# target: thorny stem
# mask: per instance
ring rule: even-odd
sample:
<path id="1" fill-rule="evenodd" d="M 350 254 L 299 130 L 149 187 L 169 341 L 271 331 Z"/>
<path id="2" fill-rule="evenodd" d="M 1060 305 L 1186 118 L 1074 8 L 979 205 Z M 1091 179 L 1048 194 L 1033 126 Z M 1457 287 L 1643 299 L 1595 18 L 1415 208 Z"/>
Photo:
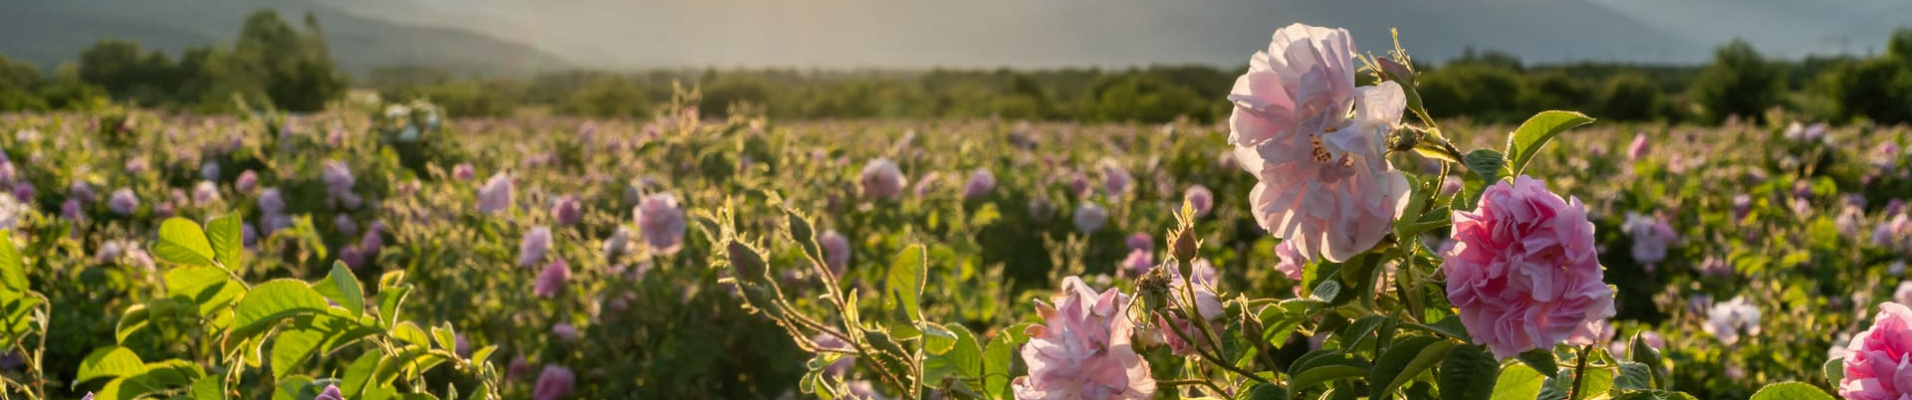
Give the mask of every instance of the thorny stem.
<path id="1" fill-rule="evenodd" d="M 1206 337 L 1211 338 L 1210 345 L 1215 348 L 1218 355 L 1221 350 L 1219 337 L 1208 327 L 1207 322 L 1201 315 L 1194 296 L 1192 279 L 1193 271 L 1187 274 L 1183 274 L 1183 291 L 1185 295 L 1182 307 L 1187 319 L 1193 321 Z M 1208 359 L 1214 364 L 1222 368 L 1257 381 L 1261 383 L 1272 384 L 1272 382 L 1236 367 L 1219 356 L 1209 353 L 1203 349 L 1200 343 L 1190 340 L 1171 324 L 1165 324 L 1170 326 L 1170 330 L 1174 331 L 1194 348 L 1197 353 Z"/>
<path id="2" fill-rule="evenodd" d="M 1583 379 L 1592 347 L 1591 343 L 1582 347 L 1574 373 L 1574 378 L 1573 385 L 1569 394 L 1569 399 L 1577 399 L 1581 397 L 1580 393 L 1584 379 Z"/>

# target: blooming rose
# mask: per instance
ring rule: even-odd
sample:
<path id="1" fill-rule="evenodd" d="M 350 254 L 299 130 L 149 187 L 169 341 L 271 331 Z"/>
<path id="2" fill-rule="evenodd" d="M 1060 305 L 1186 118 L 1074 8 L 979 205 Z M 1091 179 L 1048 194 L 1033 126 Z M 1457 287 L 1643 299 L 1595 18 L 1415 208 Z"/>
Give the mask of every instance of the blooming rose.
<path id="1" fill-rule="evenodd" d="M 453 171 L 453 178 L 460 181 L 468 181 L 475 178 L 475 171 L 473 167 L 470 163 L 461 163 L 454 166 Z"/>
<path id="2" fill-rule="evenodd" d="M 635 219 L 646 242 L 653 250 L 665 254 L 674 253 L 681 248 L 683 236 L 687 229 L 686 218 L 683 210 L 679 208 L 677 199 L 669 193 L 659 193 L 645 197 L 635 210 Z"/>
<path id="3" fill-rule="evenodd" d="M 246 170 L 241 173 L 235 181 L 234 186 L 237 191 L 241 193 L 250 194 L 258 187 L 258 175 L 252 170 Z"/>
<path id="4" fill-rule="evenodd" d="M 901 194 L 902 190 L 907 184 L 907 179 L 896 164 L 886 158 L 877 158 L 868 162 L 860 173 L 860 182 L 865 196 L 874 199 L 895 199 Z"/>
<path id="5" fill-rule="evenodd" d="M 1547 349 L 1562 341 L 1577 345 L 1591 344 L 1597 337 L 1605 319 L 1615 315 L 1613 292 L 1604 282 L 1594 243 L 1594 225 L 1585 217 L 1583 204 L 1577 199 L 1564 199 L 1548 191 L 1544 183 L 1523 175 L 1512 184 L 1500 182 L 1484 191 L 1477 212 L 1457 211 L 1453 216 L 1454 248 L 1442 254 L 1449 301 L 1459 309 L 1463 324 L 1475 340 L 1487 345 L 1502 360 L 1531 349 Z"/>
<path id="6" fill-rule="evenodd" d="M 135 193 L 130 189 L 126 188 L 122 188 L 113 192 L 108 203 L 110 209 L 115 213 L 124 216 L 130 216 L 139 208 L 139 199 Z"/>
<path id="7" fill-rule="evenodd" d="M 1305 267 L 1309 260 L 1298 252 L 1290 242 L 1284 241 L 1277 245 L 1274 250 L 1280 261 L 1275 267 L 1277 271 L 1281 272 L 1291 280 L 1298 282 L 1302 280 Z"/>
<path id="8" fill-rule="evenodd" d="M 538 377 L 532 396 L 533 400 L 559 400 L 568 396 L 575 390 L 575 375 L 570 369 L 555 365 L 546 365 Z"/>
<path id="9" fill-rule="evenodd" d="M 1854 400 L 1899 400 L 1912 396 L 1912 310 L 1899 303 L 1882 303 L 1872 326 L 1852 339 L 1846 348 L 1851 352 L 1844 360 L 1844 377 L 1839 384 L 1838 391 L 1842 398 Z"/>
<path id="10" fill-rule="evenodd" d="M 561 197 L 553 204 L 551 213 L 559 225 L 572 225 L 578 223 L 581 218 L 582 213 L 579 199 L 574 195 L 566 195 Z"/>
<path id="11" fill-rule="evenodd" d="M 1206 216 L 1212 210 L 1213 204 L 1213 194 L 1207 187 L 1200 185 L 1193 185 L 1185 190 L 1184 195 L 1184 200 L 1191 205 L 1196 217 Z"/>
<path id="12" fill-rule="evenodd" d="M 989 194 L 994 188 L 996 184 L 996 179 L 991 171 L 987 169 L 979 169 L 972 174 L 964 189 L 964 199 L 980 197 Z"/>
<path id="13" fill-rule="evenodd" d="M 485 214 L 495 214 L 508 211 L 513 201 L 514 190 L 511 178 L 503 173 L 492 175 L 478 193 L 478 212 Z"/>
<path id="14" fill-rule="evenodd" d="M 568 323 L 562 322 L 552 325 L 551 332 L 554 337 L 567 342 L 576 341 L 579 337 L 579 332 L 576 327 Z"/>
<path id="15" fill-rule="evenodd" d="M 530 267 L 543 260 L 552 242 L 552 231 L 547 227 L 540 226 L 527 231 L 521 240 L 518 264 L 524 267 Z"/>
<path id="16" fill-rule="evenodd" d="M 1649 141 L 1644 132 L 1636 133 L 1636 134 L 1629 146 L 1628 151 L 1628 161 L 1636 161 L 1643 157 L 1651 150 Z"/>
<path id="17" fill-rule="evenodd" d="M 335 385 L 327 385 L 313 400 L 345 400 L 341 390 Z M 91 399 L 90 393 L 87 398 Z"/>
<path id="18" fill-rule="evenodd" d="M 1893 301 L 1902 304 L 1912 304 L 1912 281 L 1902 281 L 1896 288 L 1893 295 Z"/>
<path id="19" fill-rule="evenodd" d="M 1153 237 L 1146 232 L 1134 232 L 1126 238 L 1127 249 L 1134 250 L 1153 251 Z"/>
<path id="20" fill-rule="evenodd" d="M 1130 277 L 1139 277 L 1147 273 L 1154 265 L 1153 255 L 1149 251 L 1141 249 L 1133 249 L 1118 266 L 1118 275 Z"/>
<path id="21" fill-rule="evenodd" d="M 852 255 L 847 238 L 833 230 L 823 233 L 818 240 L 824 254 L 825 261 L 830 269 L 839 274 L 843 272 Z"/>
<path id="22" fill-rule="evenodd" d="M 1736 297 L 1731 300 L 1713 305 L 1707 313 L 1707 320 L 1702 326 L 1703 330 L 1719 339 L 1722 343 L 1731 346 L 1737 343 L 1742 334 L 1752 336 L 1757 336 L 1761 332 L 1760 325 L 1761 312 L 1744 297 Z"/>
<path id="23" fill-rule="evenodd" d="M 1104 190 L 1110 196 L 1118 196 L 1128 191 L 1130 185 L 1133 179 L 1128 170 L 1112 160 L 1104 160 L 1101 164 L 1104 180 Z"/>
<path id="24" fill-rule="evenodd" d="M 1354 48 L 1347 31 L 1295 24 L 1277 31 L 1269 48 L 1252 56 L 1247 73 L 1238 78 L 1228 98 L 1235 104 L 1230 120 L 1230 138 L 1239 165 L 1260 180 L 1250 194 L 1251 210 L 1261 227 L 1282 239 L 1295 242 L 1296 249 L 1311 259 L 1320 257 L 1339 262 L 1371 249 L 1393 229 L 1392 221 L 1407 204 L 1408 181 L 1385 158 L 1385 141 L 1406 108 L 1405 96 L 1399 85 L 1389 81 L 1373 87 L 1355 87 Z"/>
<path id="25" fill-rule="evenodd" d="M 630 229 L 620 225 L 609 238 L 605 239 L 602 250 L 606 259 L 614 260 L 627 252 L 631 233 Z"/>
<path id="26" fill-rule="evenodd" d="M 1668 246 L 1678 240 L 1678 236 L 1665 221 L 1655 217 L 1628 212 L 1622 230 L 1632 238 L 1631 255 L 1635 261 L 1650 266 L 1658 263 L 1666 258 Z"/>
<path id="27" fill-rule="evenodd" d="M 1092 233 L 1100 229 L 1106 221 L 1108 217 L 1107 212 L 1099 205 L 1092 202 L 1083 202 L 1076 210 L 1073 216 L 1073 223 L 1079 232 L 1086 234 Z"/>
<path id="28" fill-rule="evenodd" d="M 1061 291 L 1053 298 L 1054 306 L 1037 300 L 1037 311 L 1046 323 L 1027 328 L 1030 340 L 1021 350 L 1021 357 L 1028 366 L 1029 375 L 1015 378 L 1011 384 L 1017 399 L 1150 399 L 1156 388 L 1147 363 L 1131 346 L 1133 326 L 1126 312 L 1130 299 L 1116 289 L 1098 293 L 1076 276 L 1063 280 Z"/>
<path id="29" fill-rule="evenodd" d="M 193 195 L 194 204 L 204 207 L 219 200 L 219 193 L 216 184 L 211 181 L 202 180 L 195 184 Z"/>
<path id="30" fill-rule="evenodd" d="M 534 294 L 539 297 L 550 298 L 554 296 L 563 288 L 570 276 L 568 265 L 563 259 L 556 259 L 544 267 L 534 285 Z"/>

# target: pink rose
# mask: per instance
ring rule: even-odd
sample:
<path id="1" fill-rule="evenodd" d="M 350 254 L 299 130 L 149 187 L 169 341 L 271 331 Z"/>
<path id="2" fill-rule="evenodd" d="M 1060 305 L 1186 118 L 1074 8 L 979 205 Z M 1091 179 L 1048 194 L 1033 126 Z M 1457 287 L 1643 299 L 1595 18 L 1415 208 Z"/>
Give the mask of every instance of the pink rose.
<path id="1" fill-rule="evenodd" d="M 667 192 L 646 196 L 636 209 L 634 217 L 647 244 L 654 250 L 663 254 L 672 254 L 681 248 L 683 235 L 688 231 L 684 211 L 679 208 L 676 198 Z"/>
<path id="2" fill-rule="evenodd" d="M 109 199 L 108 206 L 115 213 L 124 216 L 129 216 L 136 212 L 139 206 L 139 200 L 137 196 L 131 189 L 125 188 L 121 188 L 113 192 Z"/>
<path id="3" fill-rule="evenodd" d="M 1632 238 L 1631 255 L 1635 261 L 1650 266 L 1658 263 L 1666 258 L 1668 247 L 1678 240 L 1677 233 L 1663 220 L 1656 217 L 1629 212 L 1623 225 L 1622 230 Z"/>
<path id="4" fill-rule="evenodd" d="M 1848 345 L 1850 355 L 1844 359 L 1845 376 L 1839 384 L 1838 391 L 1842 398 L 1854 400 L 1897 400 L 1912 396 L 1912 310 L 1902 304 L 1889 302 L 1880 305 L 1880 311 L 1871 327 L 1854 338 Z"/>
<path id="5" fill-rule="evenodd" d="M 1196 217 L 1206 216 L 1212 210 L 1213 204 L 1213 194 L 1207 187 L 1200 185 L 1193 185 L 1185 190 L 1184 197 L 1185 201 L 1191 205 Z"/>
<path id="6" fill-rule="evenodd" d="M 575 389 L 575 374 L 567 368 L 555 365 L 546 365 L 540 374 L 532 394 L 533 400 L 558 400 L 569 396 Z"/>
<path id="7" fill-rule="evenodd" d="M 550 298 L 554 296 L 561 290 L 570 278 L 570 272 L 567 263 L 562 259 L 556 259 L 546 265 L 535 282 L 534 287 L 534 294 L 539 297 Z"/>
<path id="8" fill-rule="evenodd" d="M 1298 282 L 1302 282 L 1304 270 L 1309 261 L 1306 257 L 1300 254 L 1293 246 L 1290 242 L 1284 241 L 1277 245 L 1274 250 L 1280 261 L 1275 267 L 1277 271 L 1281 272 L 1291 280 Z"/>
<path id="9" fill-rule="evenodd" d="M 1644 132 L 1636 134 L 1629 146 L 1628 153 L 1628 161 L 1636 161 L 1645 156 L 1650 150 L 1650 144 Z"/>
<path id="10" fill-rule="evenodd" d="M 843 273 L 851 256 L 850 244 L 845 237 L 833 230 L 824 232 L 818 240 L 824 254 L 825 261 L 830 269 L 838 274 Z"/>
<path id="11" fill-rule="evenodd" d="M 990 193 L 996 185 L 996 179 L 991 171 L 987 169 L 979 169 L 973 173 L 964 190 L 964 198 L 967 199 L 984 196 Z"/>
<path id="12" fill-rule="evenodd" d="M 1374 87 L 1354 87 L 1354 49 L 1347 31 L 1295 24 L 1277 31 L 1269 49 L 1252 56 L 1248 72 L 1237 79 L 1229 97 L 1235 106 L 1230 118 L 1231 138 L 1238 164 L 1260 180 L 1250 194 L 1251 210 L 1262 228 L 1285 240 L 1295 242 L 1296 249 L 1309 258 L 1344 261 L 1373 247 L 1393 229 L 1392 221 L 1407 204 L 1408 180 L 1386 160 L 1384 143 L 1405 110 L 1405 96 L 1399 85 L 1390 81 Z"/>
<path id="13" fill-rule="evenodd" d="M 1117 274 L 1126 277 L 1139 277 L 1147 273 L 1154 265 L 1153 255 L 1148 251 L 1141 249 L 1135 249 L 1130 252 L 1120 264 L 1118 268 Z"/>
<path id="14" fill-rule="evenodd" d="M 1153 251 L 1153 237 L 1146 232 L 1134 232 L 1126 238 L 1127 249 L 1134 250 Z"/>
<path id="15" fill-rule="evenodd" d="M 480 213 L 490 215 L 508 211 L 512 204 L 514 193 L 513 185 L 510 177 L 502 173 L 490 177 L 485 185 L 479 189 L 477 197 L 477 208 Z"/>
<path id="16" fill-rule="evenodd" d="M 576 224 L 581 220 L 582 212 L 579 199 L 574 195 L 566 195 L 561 197 L 553 204 L 551 212 L 558 225 L 572 225 Z"/>
<path id="17" fill-rule="evenodd" d="M 1073 216 L 1073 223 L 1079 233 L 1090 234 L 1100 229 L 1106 223 L 1108 216 L 1106 210 L 1098 204 L 1085 201 L 1078 207 Z"/>
<path id="18" fill-rule="evenodd" d="M 1028 366 L 1029 375 L 1015 378 L 1011 385 L 1017 399 L 1150 399 L 1156 388 L 1148 364 L 1131 346 L 1133 326 L 1126 312 L 1130 299 L 1116 289 L 1098 293 L 1076 276 L 1063 280 L 1061 291 L 1053 298 L 1054 306 L 1037 300 L 1037 312 L 1046 320 L 1044 324 L 1031 326 L 1027 331 L 1031 339 L 1021 350 L 1021 357 Z"/>
<path id="19" fill-rule="evenodd" d="M 521 240 L 518 264 L 523 267 L 530 267 L 543 260 L 553 240 L 552 231 L 547 227 L 539 226 L 527 231 Z"/>
<path id="20" fill-rule="evenodd" d="M 243 171 L 236 179 L 234 186 L 239 193 L 250 194 L 258 187 L 258 178 L 257 173 L 252 170 Z"/>
<path id="21" fill-rule="evenodd" d="M 1615 315 L 1613 292 L 1604 283 L 1594 243 L 1594 228 L 1578 198 L 1568 200 L 1548 191 L 1544 183 L 1523 175 L 1512 184 L 1498 182 L 1483 193 L 1477 212 L 1456 211 L 1453 216 L 1455 247 L 1443 255 L 1449 301 L 1459 308 L 1463 324 L 1475 340 L 1488 346 L 1502 360 L 1531 349 L 1547 349 L 1562 341 L 1576 345 L 1591 344 L 1597 337 L 1605 319 Z"/>
<path id="22" fill-rule="evenodd" d="M 895 199 L 901 194 L 902 190 L 907 184 L 907 179 L 895 163 L 885 158 L 877 158 L 868 162 L 860 173 L 860 182 L 865 196 L 874 199 Z"/>

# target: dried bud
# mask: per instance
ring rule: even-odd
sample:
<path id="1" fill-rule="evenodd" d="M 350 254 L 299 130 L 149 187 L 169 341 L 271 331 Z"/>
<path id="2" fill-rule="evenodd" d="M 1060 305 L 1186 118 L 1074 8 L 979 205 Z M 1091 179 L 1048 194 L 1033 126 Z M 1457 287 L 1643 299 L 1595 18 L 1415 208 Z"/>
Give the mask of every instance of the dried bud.
<path id="1" fill-rule="evenodd" d="M 1151 270 L 1137 279 L 1135 284 L 1137 291 L 1141 296 L 1147 310 L 1151 311 L 1161 309 L 1167 305 L 1168 293 L 1173 284 L 1170 277 L 1163 268 L 1158 267 Z"/>
<path id="2" fill-rule="evenodd" d="M 1196 257 L 1200 245 L 1192 227 L 1183 227 L 1177 231 L 1170 242 L 1171 255 L 1184 265 L 1190 264 Z M 1187 275 L 1187 270 L 1182 272 Z"/>

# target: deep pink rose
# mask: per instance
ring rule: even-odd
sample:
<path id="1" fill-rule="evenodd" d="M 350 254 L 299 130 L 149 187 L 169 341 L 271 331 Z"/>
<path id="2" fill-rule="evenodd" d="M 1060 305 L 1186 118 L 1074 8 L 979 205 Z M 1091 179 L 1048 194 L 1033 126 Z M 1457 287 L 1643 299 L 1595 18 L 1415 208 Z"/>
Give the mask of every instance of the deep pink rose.
<path id="1" fill-rule="evenodd" d="M 1853 400 L 1898 400 L 1912 397 L 1912 310 L 1899 303 L 1888 302 L 1880 305 L 1880 311 L 1871 327 L 1854 338 L 1848 345 L 1849 354 L 1844 361 L 1845 375 L 1839 384 L 1838 391 L 1843 398 Z"/>
<path id="2" fill-rule="evenodd" d="M 537 400 L 558 400 L 568 397 L 575 389 L 576 378 L 573 372 L 569 369 L 562 366 L 552 365 L 546 365 L 540 374 L 533 392 L 532 399 Z"/>
<path id="3" fill-rule="evenodd" d="M 1053 299 L 1054 306 L 1037 300 L 1037 312 L 1046 322 L 1027 329 L 1031 339 L 1021 350 L 1022 359 L 1028 366 L 1029 375 L 1015 378 L 1011 384 L 1017 399 L 1150 399 L 1157 387 L 1147 363 L 1131 346 L 1132 324 L 1127 313 L 1129 297 L 1115 290 L 1098 293 L 1076 276 L 1063 280 L 1062 289 Z"/>
<path id="4" fill-rule="evenodd" d="M 1604 320 L 1615 315 L 1612 289 L 1605 285 L 1594 242 L 1594 229 L 1578 199 L 1564 199 L 1548 191 L 1544 183 L 1523 175 L 1512 184 L 1500 182 L 1484 191 L 1477 212 L 1456 211 L 1453 216 L 1454 248 L 1443 254 L 1449 301 L 1459 309 L 1461 321 L 1475 340 L 1488 346 L 1502 360 L 1531 349 L 1548 349 L 1563 341 L 1576 345 L 1590 344 L 1597 338 Z"/>
<path id="5" fill-rule="evenodd" d="M 567 263 L 562 259 L 556 259 L 546 265 L 541 272 L 534 285 L 534 294 L 539 297 L 550 298 L 562 290 L 569 279 L 571 274 Z"/>

